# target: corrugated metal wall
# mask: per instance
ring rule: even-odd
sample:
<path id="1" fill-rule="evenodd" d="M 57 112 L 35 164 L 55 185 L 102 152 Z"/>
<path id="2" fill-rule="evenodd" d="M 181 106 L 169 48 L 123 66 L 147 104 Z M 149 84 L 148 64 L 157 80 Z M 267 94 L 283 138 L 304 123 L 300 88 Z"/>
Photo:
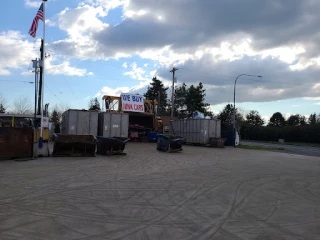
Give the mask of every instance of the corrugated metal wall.
<path id="1" fill-rule="evenodd" d="M 34 132 L 32 128 L 13 128 L 1 127 L 0 130 L 0 158 L 31 158 L 33 155 L 33 136 Z"/>
<path id="2" fill-rule="evenodd" d="M 171 121 L 170 131 L 171 133 L 185 138 L 187 143 L 202 144 L 204 145 L 209 143 L 210 138 L 221 138 L 221 121 L 213 119 L 185 119 L 183 120 L 175 120 Z"/>
<path id="3" fill-rule="evenodd" d="M 128 137 L 129 119 L 129 114 L 125 113 L 99 113 L 99 130 L 98 132 L 99 136 L 108 137 L 115 137 L 126 138 Z"/>
<path id="4" fill-rule="evenodd" d="M 95 136 L 97 136 L 98 130 L 98 112 L 96 111 L 74 110 L 69 110 L 65 112 L 64 112 L 62 116 L 62 134 L 73 134 L 82 135 L 91 134 Z"/>

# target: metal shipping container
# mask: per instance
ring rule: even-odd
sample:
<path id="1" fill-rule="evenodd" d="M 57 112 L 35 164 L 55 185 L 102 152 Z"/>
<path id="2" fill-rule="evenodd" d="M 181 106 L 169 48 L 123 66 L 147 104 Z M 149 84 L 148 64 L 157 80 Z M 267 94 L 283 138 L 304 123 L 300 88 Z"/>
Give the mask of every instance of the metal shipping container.
<path id="1" fill-rule="evenodd" d="M 129 118 L 129 114 L 127 113 L 113 113 L 105 112 L 103 113 L 99 113 L 99 127 L 98 134 L 99 136 L 108 137 L 128 138 Z"/>
<path id="2" fill-rule="evenodd" d="M 32 158 L 33 156 L 33 138 L 34 130 L 31 128 L 16 128 L 0 127 L 0 159 L 3 158 L 7 159 L 8 158 Z"/>
<path id="3" fill-rule="evenodd" d="M 210 143 L 210 138 L 221 138 L 221 120 L 211 119 L 185 119 L 183 120 L 175 120 L 171 121 L 170 130 L 171 134 L 178 136 L 184 137 L 186 142 L 189 143 L 205 145 Z"/>
<path id="4" fill-rule="evenodd" d="M 98 111 L 76 110 L 70 109 L 63 113 L 62 118 L 62 134 L 66 134 L 87 135 L 92 135 L 97 136 L 98 126 Z"/>

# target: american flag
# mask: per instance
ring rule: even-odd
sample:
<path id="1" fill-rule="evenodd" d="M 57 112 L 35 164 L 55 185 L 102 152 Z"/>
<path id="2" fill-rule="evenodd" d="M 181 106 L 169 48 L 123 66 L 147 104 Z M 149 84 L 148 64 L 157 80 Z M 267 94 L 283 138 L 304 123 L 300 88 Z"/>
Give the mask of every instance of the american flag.
<path id="1" fill-rule="evenodd" d="M 40 20 L 44 21 L 43 4 L 44 3 L 42 3 L 33 21 L 30 29 L 29 32 L 30 35 L 35 38 L 36 37 L 36 33 L 38 26 L 39 19 Z"/>

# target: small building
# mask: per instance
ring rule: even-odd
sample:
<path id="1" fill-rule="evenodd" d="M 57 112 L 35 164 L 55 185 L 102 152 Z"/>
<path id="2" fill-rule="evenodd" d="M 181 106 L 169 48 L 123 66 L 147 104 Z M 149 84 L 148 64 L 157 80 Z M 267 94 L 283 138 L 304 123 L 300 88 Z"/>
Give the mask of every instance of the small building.
<path id="1" fill-rule="evenodd" d="M 0 113 L 0 127 L 14 127 L 18 128 L 29 127 L 33 127 L 34 125 L 34 115 L 30 114 L 14 114 Z M 41 118 L 40 114 L 35 117 L 40 120 Z"/>

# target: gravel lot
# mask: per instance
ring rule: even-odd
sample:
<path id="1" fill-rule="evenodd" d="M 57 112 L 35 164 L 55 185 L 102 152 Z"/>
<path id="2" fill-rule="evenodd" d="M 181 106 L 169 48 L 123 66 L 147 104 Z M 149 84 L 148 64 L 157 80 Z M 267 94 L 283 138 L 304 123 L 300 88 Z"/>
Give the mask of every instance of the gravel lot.
<path id="1" fill-rule="evenodd" d="M 25 162 L 7 161 L 0 161 L 0 239 L 42 239 L 160 239 L 269 239 L 320 239 L 320 158 L 274 152 L 258 151 L 230 148 L 218 149 L 188 146 L 184 146 L 184 151 L 180 153 L 164 153 L 155 151 L 155 144 L 143 143 L 129 143 L 126 148 L 127 156 L 98 156 L 94 158 L 44 158 Z"/>

